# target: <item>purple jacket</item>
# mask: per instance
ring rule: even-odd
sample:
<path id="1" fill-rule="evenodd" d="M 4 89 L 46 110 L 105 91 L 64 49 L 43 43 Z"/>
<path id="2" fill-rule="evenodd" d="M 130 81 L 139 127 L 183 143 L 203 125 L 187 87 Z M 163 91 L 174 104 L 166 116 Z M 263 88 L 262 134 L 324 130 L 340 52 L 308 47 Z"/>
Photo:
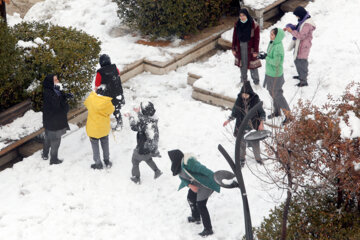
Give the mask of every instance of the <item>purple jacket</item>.
<path id="1" fill-rule="evenodd" d="M 308 18 L 302 25 L 300 28 L 300 31 L 294 30 L 291 33 L 296 40 L 293 40 L 293 46 L 290 48 L 295 48 L 294 51 L 294 58 L 301 59 L 307 59 L 309 55 L 310 49 L 312 45 L 312 40 L 313 36 L 312 34 L 316 27 L 313 21 L 312 22 L 312 18 Z"/>

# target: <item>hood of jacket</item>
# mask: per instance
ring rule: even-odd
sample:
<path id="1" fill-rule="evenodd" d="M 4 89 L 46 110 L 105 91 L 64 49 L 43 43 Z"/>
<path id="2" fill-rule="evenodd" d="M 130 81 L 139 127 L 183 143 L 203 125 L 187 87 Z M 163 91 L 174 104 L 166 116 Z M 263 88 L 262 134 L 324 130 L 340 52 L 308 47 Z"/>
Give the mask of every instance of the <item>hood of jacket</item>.
<path id="1" fill-rule="evenodd" d="M 100 138 L 108 135 L 110 131 L 110 116 L 114 111 L 115 109 L 111 101 L 113 99 L 109 97 L 97 95 L 95 92 L 91 92 L 87 99 L 83 102 L 88 110 L 88 115 L 86 127 L 86 130 L 89 137 Z"/>
<path id="2" fill-rule="evenodd" d="M 278 28 L 277 27 L 278 31 L 278 32 L 273 42 L 273 44 L 277 44 L 281 43 L 285 36 L 285 34 L 283 30 L 284 29 Z"/>
<path id="3" fill-rule="evenodd" d="M 43 82 L 43 87 L 47 89 L 54 89 L 54 79 L 53 81 L 55 74 L 48 74 L 45 78 Z"/>

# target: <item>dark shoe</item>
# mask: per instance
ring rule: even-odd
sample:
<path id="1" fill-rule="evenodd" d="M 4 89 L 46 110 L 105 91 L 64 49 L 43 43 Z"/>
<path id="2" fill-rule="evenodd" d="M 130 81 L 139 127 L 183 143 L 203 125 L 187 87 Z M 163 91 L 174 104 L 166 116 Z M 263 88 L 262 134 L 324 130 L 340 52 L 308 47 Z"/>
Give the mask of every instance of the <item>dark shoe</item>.
<path id="1" fill-rule="evenodd" d="M 156 179 L 162 175 L 163 174 L 161 170 L 160 172 L 159 168 L 158 170 L 156 170 L 154 175 L 154 179 Z"/>
<path id="2" fill-rule="evenodd" d="M 107 168 L 111 168 L 112 166 L 112 162 L 108 160 L 104 160 L 104 163 Z"/>
<path id="3" fill-rule="evenodd" d="M 57 164 L 61 164 L 63 161 L 64 160 L 56 159 L 50 159 L 50 165 Z"/>
<path id="4" fill-rule="evenodd" d="M 299 79 L 299 76 L 293 76 L 293 79 Z"/>
<path id="5" fill-rule="evenodd" d="M 200 224 L 201 223 L 200 216 L 199 218 L 195 218 L 191 216 L 188 217 L 188 221 L 189 223 L 193 223 Z"/>
<path id="6" fill-rule="evenodd" d="M 296 85 L 297 87 L 301 87 L 308 86 L 308 83 L 306 82 L 301 82 Z"/>
<path id="7" fill-rule="evenodd" d="M 259 81 L 254 81 L 252 82 L 256 85 L 259 85 Z"/>
<path id="8" fill-rule="evenodd" d="M 240 159 L 240 164 L 242 169 L 245 165 L 245 159 Z"/>
<path id="9" fill-rule="evenodd" d="M 199 234 L 200 236 L 205 237 L 213 234 L 213 233 L 212 229 L 205 229 L 200 233 Z"/>
<path id="10" fill-rule="evenodd" d="M 48 160 L 49 157 L 46 155 L 45 156 L 43 152 L 41 155 L 41 156 L 43 160 Z"/>
<path id="11" fill-rule="evenodd" d="M 95 164 L 91 164 L 91 168 L 94 169 L 103 169 L 103 167 L 102 163 L 93 163 Z"/>
<path id="12" fill-rule="evenodd" d="M 133 176 L 129 179 L 132 179 L 130 180 L 137 184 L 140 184 L 140 177 Z"/>
<path id="13" fill-rule="evenodd" d="M 272 113 L 266 117 L 268 117 L 268 119 L 272 119 L 272 118 L 281 116 L 280 113 L 276 112 Z"/>
<path id="14" fill-rule="evenodd" d="M 282 124 L 283 125 L 284 125 L 290 122 L 290 119 L 286 117 L 283 121 Z"/>
<path id="15" fill-rule="evenodd" d="M 264 164 L 262 159 L 256 159 L 256 162 L 261 165 L 263 165 Z"/>

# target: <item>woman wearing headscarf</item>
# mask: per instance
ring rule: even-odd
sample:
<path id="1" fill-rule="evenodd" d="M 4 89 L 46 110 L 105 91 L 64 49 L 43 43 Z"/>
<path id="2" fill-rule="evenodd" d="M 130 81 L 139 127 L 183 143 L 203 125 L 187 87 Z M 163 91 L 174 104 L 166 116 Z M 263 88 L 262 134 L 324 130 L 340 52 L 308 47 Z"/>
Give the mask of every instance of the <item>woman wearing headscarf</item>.
<path id="1" fill-rule="evenodd" d="M 270 33 L 270 42 L 267 49 L 267 53 L 265 57 L 266 63 L 266 70 L 265 74 L 264 85 L 273 99 L 273 104 L 274 108 L 272 113 L 268 116 L 269 120 L 275 117 L 281 116 L 281 111 L 290 111 L 288 103 L 283 95 L 283 91 L 282 87 L 285 81 L 283 71 L 284 53 L 284 49 L 282 41 L 285 35 L 283 30 L 279 28 L 273 28 Z M 283 123 L 285 124 L 288 120 L 286 117 Z"/>
<path id="2" fill-rule="evenodd" d="M 257 68 L 262 65 L 255 65 L 251 64 L 256 62 L 259 63 L 259 61 L 256 61 L 259 50 L 260 33 L 260 29 L 258 24 L 253 19 L 245 8 L 241 8 L 239 14 L 239 18 L 235 25 L 233 35 L 232 48 L 232 52 L 235 57 L 235 65 L 239 67 L 241 72 L 241 82 L 247 81 L 247 70 L 250 69 L 251 76 L 253 80 L 254 84 L 259 85 L 259 76 Z"/>
<path id="3" fill-rule="evenodd" d="M 234 135 L 236 138 L 240 126 L 248 112 L 256 105 L 260 102 L 260 98 L 253 90 L 249 82 L 248 81 L 244 83 L 233 107 L 232 112 L 228 119 L 223 124 L 224 128 L 231 120 L 237 119 L 236 120 L 234 131 Z M 255 130 L 264 130 L 264 123 L 266 114 L 262 107 L 257 110 L 255 115 L 251 118 L 246 126 L 246 131 Z M 262 164 L 263 162 L 260 155 L 260 148 L 259 141 L 253 141 L 248 143 L 252 147 L 255 159 L 258 163 Z M 246 141 L 242 141 L 240 148 L 240 161 L 242 168 L 245 164 L 246 146 Z"/>
<path id="4" fill-rule="evenodd" d="M 204 229 L 199 235 L 205 237 L 213 234 L 212 226 L 210 216 L 206 204 L 213 191 L 220 192 L 220 186 L 213 180 L 214 173 L 209 169 L 205 166 L 200 163 L 195 157 L 188 154 L 184 154 L 179 149 L 168 151 L 169 157 L 172 163 L 171 170 L 174 176 L 179 175 L 181 182 L 178 190 L 179 190 L 186 186 L 189 187 L 187 198 L 188 202 L 190 206 L 192 215 L 188 217 L 188 223 L 200 223 L 200 216 L 203 223 Z"/>
<path id="5" fill-rule="evenodd" d="M 313 32 L 316 28 L 315 24 L 309 14 L 303 7 L 300 6 L 295 9 L 293 13 L 298 19 L 298 23 L 296 26 L 292 24 L 287 24 L 285 30 L 292 34 L 293 40 L 289 48 L 289 51 L 293 49 L 294 53 L 294 62 L 299 76 L 292 77 L 301 81 L 296 85 L 299 87 L 308 86 L 307 78 L 308 74 L 308 58 L 310 50 L 312 44 Z"/>
<path id="6" fill-rule="evenodd" d="M 56 75 L 48 74 L 43 82 L 43 124 L 45 131 L 45 140 L 43 146 L 42 158 L 47 161 L 50 150 L 50 165 L 55 164 L 59 164 L 63 161 L 58 159 L 58 151 L 61 141 L 61 136 L 65 134 L 66 130 L 70 129 L 68 124 L 67 117 L 67 113 L 69 109 L 69 106 L 66 99 L 68 95 L 64 94 L 61 90 L 61 85 Z"/>

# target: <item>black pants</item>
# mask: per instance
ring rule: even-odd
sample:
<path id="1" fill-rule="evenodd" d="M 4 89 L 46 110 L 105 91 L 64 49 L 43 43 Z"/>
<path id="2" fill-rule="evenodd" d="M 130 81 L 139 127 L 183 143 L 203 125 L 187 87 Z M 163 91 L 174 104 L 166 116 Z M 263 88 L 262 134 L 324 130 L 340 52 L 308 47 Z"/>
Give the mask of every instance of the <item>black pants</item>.
<path id="1" fill-rule="evenodd" d="M 189 188 L 187 199 L 191 209 L 192 215 L 195 219 L 199 219 L 201 215 L 201 217 L 203 224 L 204 228 L 207 229 L 212 229 L 211 221 L 210 216 L 208 210 L 206 206 L 208 199 L 208 198 L 204 200 L 200 201 L 196 201 L 197 197 L 197 193 L 194 192 L 190 189 Z"/>
<path id="2" fill-rule="evenodd" d="M 114 105 L 115 109 L 113 113 L 114 116 L 117 122 L 117 124 L 123 125 L 122 124 L 122 117 L 120 112 L 121 108 L 121 101 L 115 98 L 112 99 L 112 104 Z"/>

